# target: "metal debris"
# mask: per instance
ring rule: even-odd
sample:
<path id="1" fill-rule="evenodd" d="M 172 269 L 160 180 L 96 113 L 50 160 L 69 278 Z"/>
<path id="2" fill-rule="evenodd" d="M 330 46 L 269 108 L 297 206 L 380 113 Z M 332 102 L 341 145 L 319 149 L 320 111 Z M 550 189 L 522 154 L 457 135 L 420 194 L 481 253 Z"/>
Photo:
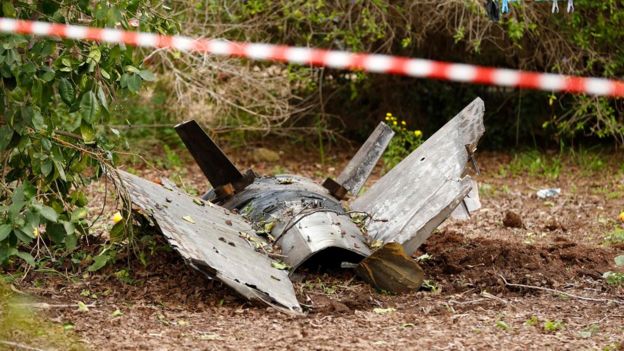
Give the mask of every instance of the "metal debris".
<path id="1" fill-rule="evenodd" d="M 356 268 L 356 272 L 359 276 L 370 284 L 378 289 L 398 293 L 414 291 L 419 289 L 424 279 L 424 272 L 415 260 L 405 254 L 401 244 L 390 242 L 363 260 Z"/>
<path id="2" fill-rule="evenodd" d="M 560 195 L 561 193 L 561 189 L 559 188 L 547 188 L 545 189 L 541 189 L 536 192 L 537 197 L 540 199 L 547 199 L 556 197 Z"/>
<path id="3" fill-rule="evenodd" d="M 480 208 L 477 184 L 463 172 L 469 160 L 478 175 L 478 168 L 474 155 L 478 141 L 483 133 L 483 100 L 476 99 L 423 144 L 376 183 L 363 195 L 355 199 L 350 212 L 340 201 L 349 193 L 357 195 L 393 136 L 392 130 L 382 122 L 336 180 L 328 178 L 322 186 L 307 178 L 295 175 L 258 176 L 252 170 L 241 173 L 194 121 L 182 123 L 176 129 L 213 187 L 202 197 L 205 201 L 187 196 L 168 181 L 161 186 L 123 172 L 119 173 L 134 203 L 151 215 L 171 244 L 194 267 L 211 277 L 216 277 L 249 299 L 257 300 L 290 313 L 302 313 L 288 275 L 305 265 L 354 268 L 359 276 L 379 289 L 397 292 L 418 290 L 423 281 L 423 271 L 411 255 L 450 214 L 464 219 Z"/>
<path id="4" fill-rule="evenodd" d="M 411 255 L 452 212 L 464 199 L 473 187 L 472 179 L 468 176 L 462 177 L 469 158 L 466 145 L 473 151 L 484 131 L 483 119 L 484 109 L 483 101 L 477 98 L 411 154 L 374 184 L 368 191 L 354 201 L 351 208 L 371 214 L 375 218 L 386 218 L 387 222 L 371 221 L 367 227 L 370 237 L 386 242 L 397 242 L 403 245 L 407 254 Z"/>
<path id="5" fill-rule="evenodd" d="M 328 178 L 323 185 L 330 190 L 331 193 L 338 198 L 342 199 L 347 193 L 339 191 L 343 189 L 352 194 L 357 196 L 366 181 L 386 149 L 395 133 L 391 128 L 381 121 L 376 128 L 338 177 L 336 181 Z"/>
<path id="6" fill-rule="evenodd" d="M 154 219 L 158 226 L 169 242 L 189 264 L 211 278 L 219 279 L 248 299 L 260 301 L 288 313 L 301 314 L 302 310 L 296 298 L 294 289 L 286 271 L 273 267 L 273 262 L 267 255 L 257 251 L 244 239 L 238 233 L 243 233 L 259 241 L 264 240 L 257 236 L 250 224 L 241 217 L 217 205 L 201 206 L 196 203 L 193 198 L 169 183 L 170 189 L 119 170 L 119 175 L 133 202 Z M 173 200 L 168 203 L 167 198 Z"/>

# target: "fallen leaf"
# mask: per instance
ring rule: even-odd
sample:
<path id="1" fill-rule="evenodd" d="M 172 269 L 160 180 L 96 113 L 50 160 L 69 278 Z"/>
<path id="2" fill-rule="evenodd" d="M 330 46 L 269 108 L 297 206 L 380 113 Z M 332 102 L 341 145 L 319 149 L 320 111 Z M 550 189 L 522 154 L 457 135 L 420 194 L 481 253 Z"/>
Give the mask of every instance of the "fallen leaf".
<path id="1" fill-rule="evenodd" d="M 276 261 L 272 261 L 271 266 L 272 264 L 272 267 L 277 269 L 284 270 L 288 270 L 290 267 L 285 263 Z"/>
<path id="2" fill-rule="evenodd" d="M 123 312 L 122 312 L 118 309 L 117 309 L 110 315 L 114 318 L 118 317 L 123 316 Z"/>
<path id="3" fill-rule="evenodd" d="M 88 309 L 87 305 L 80 301 L 78 301 L 78 311 L 81 312 L 87 312 L 89 311 L 89 307 Z"/>
<path id="4" fill-rule="evenodd" d="M 181 218 L 188 222 L 194 224 L 195 222 L 191 216 L 184 216 Z"/>
<path id="5" fill-rule="evenodd" d="M 381 315 L 386 314 L 392 313 L 396 311 L 396 309 L 391 307 L 387 308 L 375 308 L 374 307 L 373 312 Z"/>

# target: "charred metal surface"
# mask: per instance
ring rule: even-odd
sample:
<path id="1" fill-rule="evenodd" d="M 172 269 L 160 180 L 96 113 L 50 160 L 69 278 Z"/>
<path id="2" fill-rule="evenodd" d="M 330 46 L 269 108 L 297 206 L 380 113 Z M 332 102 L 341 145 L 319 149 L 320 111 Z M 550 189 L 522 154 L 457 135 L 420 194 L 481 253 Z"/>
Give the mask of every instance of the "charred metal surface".
<path id="1" fill-rule="evenodd" d="M 219 279 L 248 299 L 259 301 L 289 313 L 300 314 L 302 310 L 296 298 L 294 290 L 287 271 L 274 268 L 271 260 L 266 254 L 256 251 L 256 243 L 265 240 L 256 234 L 249 223 L 240 216 L 221 207 L 189 196 L 169 183 L 165 187 L 119 170 L 119 175 L 133 202 L 155 221 L 169 242 L 190 265 L 212 278 Z"/>
<path id="2" fill-rule="evenodd" d="M 395 132 L 388 126 L 384 122 L 380 122 L 373 132 L 350 161 L 335 181 L 341 185 L 353 195 L 357 195 L 365 183 L 390 142 Z"/>
<path id="3" fill-rule="evenodd" d="M 352 208 L 369 213 L 375 218 L 388 220 L 386 221 L 371 221 L 367 228 L 370 236 L 385 243 L 396 242 L 403 244 L 406 254 L 412 254 L 431 234 L 434 229 L 444 221 L 469 193 L 473 186 L 469 176 L 461 178 L 469 158 L 468 150 L 475 151 L 478 142 L 484 131 L 483 119 L 484 109 L 483 101 L 477 98 L 398 165 L 385 175 L 364 194 L 354 201 Z"/>
<path id="4" fill-rule="evenodd" d="M 352 204 L 353 212 L 347 211 L 340 201 L 350 192 L 355 195 L 359 192 L 393 136 L 393 131 L 383 123 L 378 126 L 335 181 L 328 178 L 322 186 L 305 177 L 290 175 L 259 177 L 251 171 L 242 174 L 194 121 L 179 124 L 176 129 L 213 186 L 204 197 L 208 202 L 192 198 L 168 183 L 164 187 L 120 171 L 134 203 L 153 218 L 169 241 L 192 266 L 209 276 L 219 279 L 247 298 L 259 301 L 291 313 L 302 313 L 287 272 L 274 267 L 284 267 L 283 263 L 276 264 L 269 257 L 279 257 L 294 271 L 304 264 L 354 266 L 358 275 L 379 289 L 397 292 L 417 290 L 423 280 L 423 270 L 410 256 L 448 216 L 466 217 L 480 207 L 477 185 L 464 172 L 469 159 L 478 172 L 473 154 L 483 131 L 483 101 L 476 99 Z M 385 245 L 373 253 L 367 244 L 377 247 L 380 242 Z M 369 221 L 351 217 L 356 213 Z"/>
<path id="5" fill-rule="evenodd" d="M 328 190 L 332 196 L 333 196 L 337 199 L 341 200 L 346 198 L 348 191 L 345 187 L 331 178 L 325 178 L 327 179 L 323 182 L 322 186 Z"/>
<path id="6" fill-rule="evenodd" d="M 279 175 L 274 177 L 266 177 L 258 178 L 242 192 L 225 201 L 222 206 L 231 209 L 236 209 L 253 223 L 258 223 L 263 228 L 267 229 L 275 240 L 275 244 L 279 246 L 285 262 L 295 270 L 315 255 L 330 249 L 337 255 L 341 255 L 356 263 L 371 253 L 360 229 L 352 220 L 340 203 L 330 195 L 328 190 L 306 178 L 292 175 Z M 336 256 L 336 262 L 340 261 Z"/>
<path id="7" fill-rule="evenodd" d="M 378 289 L 396 293 L 402 293 L 418 290 L 424 280 L 424 272 L 415 260 L 405 254 L 402 245 L 394 242 L 390 242 L 363 260 L 356 268 L 357 275 L 370 284 Z"/>
<path id="8" fill-rule="evenodd" d="M 224 194 L 229 194 L 228 183 L 236 191 L 242 190 L 245 186 L 253 181 L 253 177 L 248 174 L 245 176 L 241 173 L 223 152 L 195 121 L 186 121 L 175 126 L 176 131 L 211 184 L 213 188 L 218 189 Z"/>

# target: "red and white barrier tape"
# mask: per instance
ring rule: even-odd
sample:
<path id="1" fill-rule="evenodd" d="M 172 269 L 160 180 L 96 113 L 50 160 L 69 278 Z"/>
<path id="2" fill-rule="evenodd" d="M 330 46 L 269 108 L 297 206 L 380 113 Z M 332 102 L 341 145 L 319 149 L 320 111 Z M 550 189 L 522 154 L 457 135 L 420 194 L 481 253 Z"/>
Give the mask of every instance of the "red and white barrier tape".
<path id="1" fill-rule="evenodd" d="M 426 78 L 502 86 L 575 93 L 586 93 L 590 95 L 624 97 L 624 81 L 523 71 L 445 62 L 394 56 L 350 52 L 266 44 L 234 42 L 209 39 L 196 39 L 184 36 L 170 36 L 157 34 L 51 23 L 0 18 L 0 32 L 26 34 L 113 43 L 122 43 L 134 46 L 161 48 L 172 48 L 183 51 L 203 52 L 217 55 L 250 58 L 248 59 L 285 62 L 296 64 L 320 66 L 358 71 L 394 74 L 422 78 Z"/>

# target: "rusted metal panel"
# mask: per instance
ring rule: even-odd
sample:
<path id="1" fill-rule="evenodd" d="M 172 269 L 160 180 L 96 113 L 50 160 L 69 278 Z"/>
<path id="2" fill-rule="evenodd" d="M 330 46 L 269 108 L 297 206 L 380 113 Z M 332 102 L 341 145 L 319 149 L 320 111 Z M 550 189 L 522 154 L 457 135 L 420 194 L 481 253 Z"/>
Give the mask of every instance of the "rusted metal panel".
<path id="1" fill-rule="evenodd" d="M 274 268 L 271 260 L 265 253 L 257 252 L 254 244 L 263 240 L 242 217 L 214 204 L 191 197 L 170 184 L 165 187 L 119 170 L 119 175 L 131 198 L 132 202 L 153 218 L 169 242 L 190 265 L 209 276 L 220 280 L 248 299 L 259 301 L 289 313 L 298 314 L 302 313 L 287 271 Z M 252 237 L 254 242 L 249 242 Z"/>
<path id="2" fill-rule="evenodd" d="M 407 256 L 402 245 L 391 241 L 363 260 L 356 268 L 357 275 L 378 289 L 396 293 L 402 293 L 418 290 L 424 281 L 424 271 L 413 258 Z"/>
<path id="3" fill-rule="evenodd" d="M 386 221 L 371 221 L 368 226 L 368 232 L 373 238 L 385 242 L 397 242 L 404 245 L 406 253 L 411 254 L 430 236 L 434 229 L 444 221 L 461 202 L 472 189 L 472 180 L 467 176 L 462 178 L 469 156 L 467 149 L 474 153 L 477 144 L 484 131 L 483 119 L 484 109 L 483 101 L 477 98 L 411 154 L 384 176 L 352 204 L 353 209 L 369 213 L 376 219 L 382 219 Z"/>
<path id="4" fill-rule="evenodd" d="M 373 132 L 350 161 L 342 172 L 337 178 L 337 182 L 349 191 L 352 195 L 357 195 L 365 183 L 390 142 L 395 132 L 388 126 L 384 122 L 380 122 Z"/>

